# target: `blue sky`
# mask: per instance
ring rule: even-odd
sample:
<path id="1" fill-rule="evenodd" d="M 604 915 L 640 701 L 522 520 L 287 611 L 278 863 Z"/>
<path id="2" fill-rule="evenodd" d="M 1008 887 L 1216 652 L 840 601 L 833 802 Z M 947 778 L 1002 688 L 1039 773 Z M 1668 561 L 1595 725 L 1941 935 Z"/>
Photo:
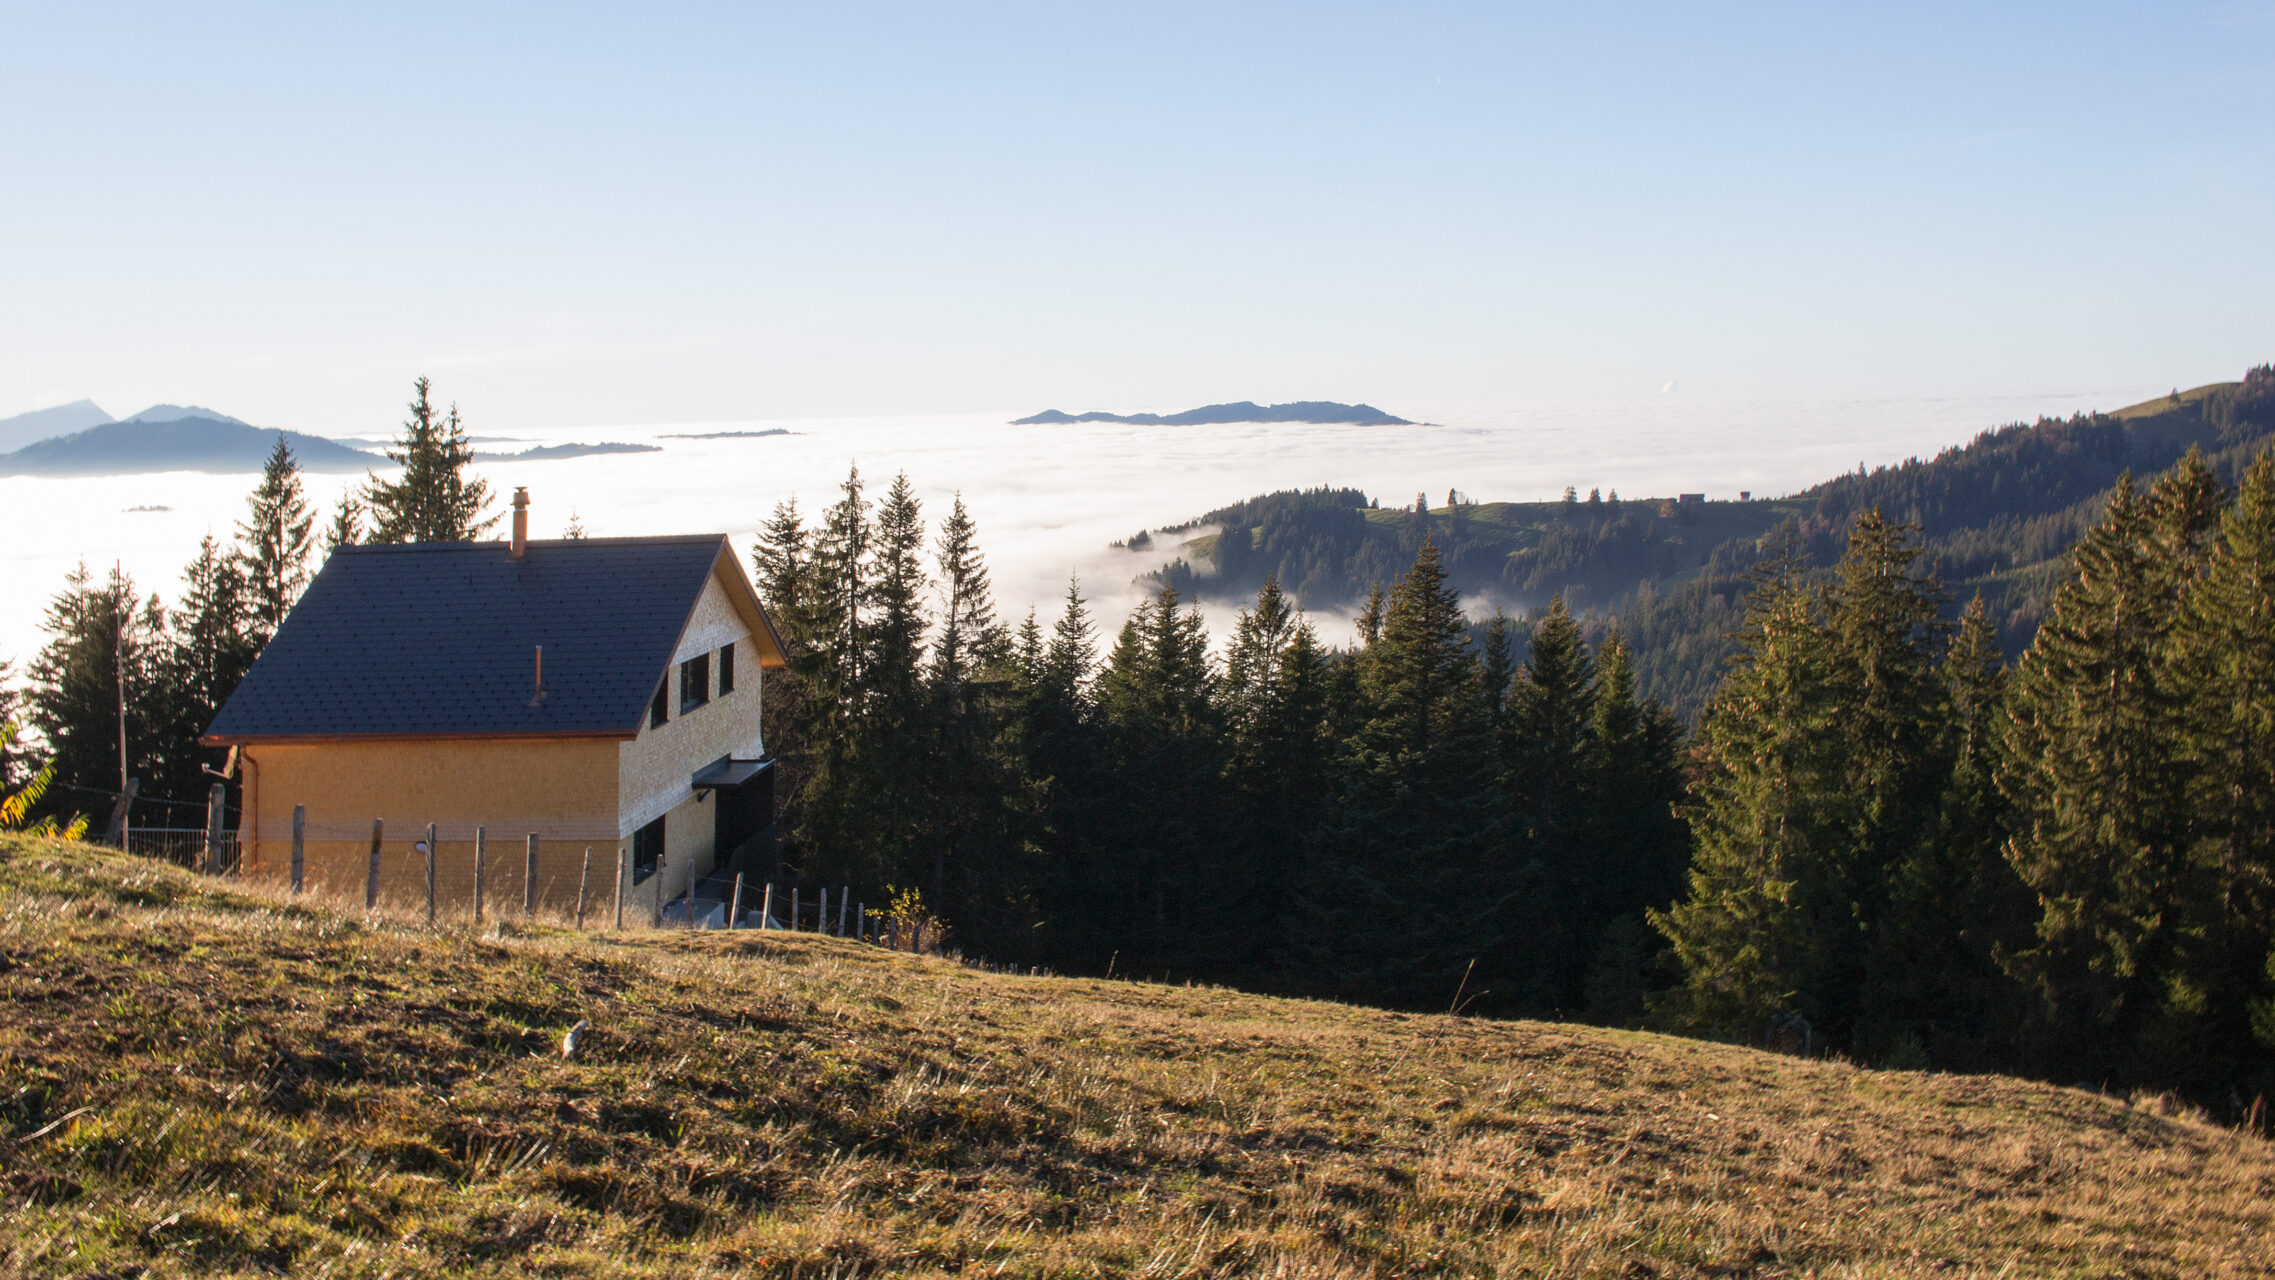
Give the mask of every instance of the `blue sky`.
<path id="1" fill-rule="evenodd" d="M 2275 5 L 1340 5 L 78 6 L 0 5 L 0 415 L 89 395 L 117 414 L 163 399 L 316 430 L 385 431 L 420 371 L 489 426 L 1043 408 L 1174 408 L 1224 398 L 1400 400 L 1685 393 L 1914 395 L 2211 381 L 2275 354 Z"/>

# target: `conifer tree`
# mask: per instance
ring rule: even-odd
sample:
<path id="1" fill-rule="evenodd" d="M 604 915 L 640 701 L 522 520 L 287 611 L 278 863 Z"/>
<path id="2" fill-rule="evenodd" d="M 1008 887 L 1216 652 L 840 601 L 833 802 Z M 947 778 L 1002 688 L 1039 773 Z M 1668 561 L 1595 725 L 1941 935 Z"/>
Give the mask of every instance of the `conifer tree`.
<path id="1" fill-rule="evenodd" d="M 1086 603 L 1080 593 L 1079 580 L 1070 577 L 1063 609 L 1043 658 L 1039 684 L 1046 695 L 1062 703 L 1070 710 L 1080 709 L 1087 704 L 1096 660 L 1094 633 Z"/>
<path id="2" fill-rule="evenodd" d="M 1006 661 L 1010 640 L 996 621 L 987 569 L 977 547 L 976 528 L 958 494 L 954 500 L 950 516 L 943 524 L 937 551 L 943 597 L 941 631 L 932 655 L 932 677 L 937 681 L 958 684 Z"/>
<path id="3" fill-rule="evenodd" d="M 1678 1023 L 1725 1038 L 1756 1039 L 1773 1018 L 1796 1013 L 1818 1023 L 1829 1021 L 1827 978 L 1854 949 L 1854 921 L 1847 902 L 1829 901 L 1822 863 L 1841 849 L 1850 825 L 1836 794 L 1845 765 L 1831 646 L 1821 625 L 1817 595 L 1796 580 L 1791 556 L 1781 554 L 1757 569 L 1737 659 L 1722 681 L 1699 729 L 1703 773 L 1694 784 L 1691 822 L 1696 844 L 1685 899 L 1649 917 L 1681 965 L 1683 983 L 1664 998 L 1664 1009 Z"/>
<path id="4" fill-rule="evenodd" d="M 768 611 L 786 629 L 803 633 L 800 624 L 802 597 L 811 568 L 808 532 L 794 496 L 777 504 L 767 522 L 760 528 L 752 552 L 753 583 L 768 607 Z"/>
<path id="5" fill-rule="evenodd" d="M 1615 629 L 1598 649 L 1592 731 L 1596 766 L 1587 784 L 1585 829 L 1581 844 L 1596 869 L 1596 879 L 1604 896 L 1582 935 L 1591 959 L 1581 999 L 1591 1019 L 1623 1024 L 1640 1018 L 1652 977 L 1653 938 L 1644 924 L 1650 911 L 1665 909 L 1679 892 L 1689 857 L 1689 832 L 1679 812 L 1685 794 L 1682 766 L 1683 726 L 1662 704 L 1638 696 L 1628 648 Z"/>
<path id="6" fill-rule="evenodd" d="M 1280 590 L 1276 575 L 1269 575 L 1252 609 L 1243 610 L 1228 652 L 1222 688 L 1231 815 L 1227 845 L 1238 852 L 1223 870 L 1223 892 L 1244 904 L 1249 915 L 1243 945 L 1227 947 L 1227 962 L 1249 975 L 1266 974 L 1292 921 L 1295 888 L 1305 873 L 1307 851 L 1332 782 L 1326 736 L 1327 662 L 1313 631 Z"/>
<path id="7" fill-rule="evenodd" d="M 2199 568 L 2202 543 L 2217 513 L 2217 487 L 2195 454 L 2145 494 L 2121 478 L 2102 517 L 2072 551 L 2073 575 L 2056 589 L 2047 618 L 2016 670 L 1999 786 L 2015 812 L 2006 855 L 2041 904 L 2034 945 L 2014 955 L 2010 969 L 2039 995 L 2049 1024 L 2042 1065 L 2132 1079 L 2183 1077 L 2202 1054 L 2198 1002 L 2183 955 L 2196 926 L 2191 899 L 2202 894 L 2189 865 L 2196 831 L 2188 796 L 2189 770 L 2177 748 L 2187 704 L 2170 659 L 2171 634 L 2184 590 Z"/>
<path id="8" fill-rule="evenodd" d="M 1502 754 L 1505 760 L 1510 753 L 1506 737 L 1509 702 L 1518 668 L 1513 624 L 1504 612 L 1497 610 L 1485 625 L 1481 677 L 1486 714 L 1503 746 Z"/>
<path id="9" fill-rule="evenodd" d="M 1873 941 L 1866 1019 L 1878 1029 L 1877 1055 L 1885 1062 L 1980 1070 L 2010 1061 L 2026 1011 L 1997 957 L 2027 944 L 2035 903 L 2003 856 L 2004 806 L 1995 786 L 1999 726 L 2004 715 L 2006 677 L 1994 627 L 1979 594 L 1963 612 L 1949 650 L 1936 672 L 1944 718 L 1940 729 L 1943 769 L 1933 831 L 1915 853 L 1889 870 L 1887 911 Z"/>
<path id="10" fill-rule="evenodd" d="M 363 508 L 351 493 L 342 497 L 331 522 L 327 525 L 323 537 L 323 555 L 327 559 L 342 546 L 356 545 L 361 540 Z"/>
<path id="11" fill-rule="evenodd" d="M 800 604 L 792 615 L 794 633 L 804 632 L 789 667 L 801 716 L 787 724 L 784 736 L 796 745 L 803 777 L 792 803 L 792 860 L 815 859 L 812 870 L 829 869 L 879 884 L 890 883 L 895 869 L 882 865 L 864 841 L 867 740 L 861 722 L 868 692 L 864 680 L 870 639 L 867 610 L 873 594 L 869 578 L 872 526 L 858 467 L 850 470 L 813 541 L 807 569 L 794 587 Z"/>
<path id="12" fill-rule="evenodd" d="M 1834 798 L 1849 825 L 1848 840 L 1819 866 L 1832 880 L 1824 887 L 1830 901 L 1847 902 L 1861 936 L 1835 954 L 1835 969 L 1817 979 L 1827 1035 L 1874 1060 L 1919 1052 L 1908 1026 L 1885 1006 L 1882 991 L 1889 982 L 1908 983 L 1920 957 L 1887 953 L 1874 965 L 1875 942 L 1889 936 L 1890 886 L 1909 866 L 1937 864 L 1938 807 L 1950 770 L 1943 727 L 1946 713 L 1933 662 L 1947 628 L 1941 619 L 1942 588 L 1932 575 L 1914 572 L 1920 553 L 1917 527 L 1888 520 L 1876 506 L 1858 515 L 1828 595 L 1827 622 L 1845 760 Z"/>
<path id="13" fill-rule="evenodd" d="M 247 570 L 259 567 L 248 558 L 226 555 L 210 533 L 201 542 L 199 557 L 186 569 L 183 594 L 173 616 L 169 648 L 161 667 L 162 702 L 158 710 L 176 754 L 164 784 L 168 793 L 193 795 L 199 786 L 198 763 L 219 763 L 220 757 L 195 744 L 258 656 L 263 640 L 255 615 L 262 606 Z"/>
<path id="14" fill-rule="evenodd" d="M 239 524 L 236 556 L 246 595 L 248 633 L 258 649 L 274 634 L 312 576 L 308 563 L 313 546 L 313 513 L 306 500 L 298 466 L 281 432 L 249 501 L 248 517 Z"/>
<path id="15" fill-rule="evenodd" d="M 1046 645 L 1035 608 L 1031 607 L 1016 633 L 1011 648 L 1011 665 L 1024 685 L 1031 686 L 1041 679 Z"/>
<path id="16" fill-rule="evenodd" d="M 1099 908 L 1116 832 L 1109 831 L 1107 817 L 1111 786 L 1094 718 L 1096 652 L 1093 625 L 1077 580 L 1070 577 L 1063 608 L 1047 643 L 1038 647 L 1035 678 L 1021 690 L 1011 718 L 1020 774 L 1032 789 L 1034 817 L 1026 832 L 1040 859 L 1044 926 L 1042 945 L 1057 964 L 1099 971 L 1113 964 L 1119 944 L 1114 926 Z"/>
<path id="17" fill-rule="evenodd" d="M 2244 1081 L 2245 1096 L 2275 1087 L 2275 455 L 2263 452 L 2250 466 L 2211 547 L 2204 571 L 2187 592 L 2175 634 L 2175 665 L 2186 703 L 2178 754 L 2187 773 L 2188 805 L 2198 821 L 2191 876 L 2203 893 L 2185 985 L 2201 1004 L 2207 1080 Z"/>
<path id="18" fill-rule="evenodd" d="M 1113 930 L 1138 964 L 1214 972 L 1224 963 L 1228 943 L 1213 886 L 1223 883 L 1224 818 L 1216 801 L 1223 764 L 1207 638 L 1198 609 L 1183 609 L 1174 585 L 1164 585 L 1154 599 L 1141 604 L 1124 626 L 1097 685 L 1106 775 L 1113 785 L 1106 823 L 1110 844 L 1099 910 L 1112 912 Z"/>
<path id="19" fill-rule="evenodd" d="M 1338 802 L 1320 837 L 1315 879 L 1307 888 L 1305 922 L 1292 956 L 1319 987 L 1337 994 L 1401 1005 L 1437 1004 L 1451 999 L 1471 961 L 1498 954 L 1507 934 L 1533 906 L 1526 870 L 1496 855 L 1509 836 L 1505 805 L 1499 793 L 1476 653 L 1468 642 L 1458 596 L 1448 585 L 1434 544 L 1426 539 L 1380 611 L 1379 637 L 1361 653 L 1357 672 L 1365 716 L 1340 766 Z M 1480 988 L 1502 994 L 1527 975 L 1486 973 Z"/>
<path id="20" fill-rule="evenodd" d="M 1516 856 L 1540 866 L 1535 919 L 1509 934 L 1514 948 L 1504 961 L 1504 970 L 1525 975 L 1527 1002 L 1542 1008 L 1575 1008 L 1582 998 L 1581 986 L 1595 936 L 1610 919 L 1613 885 L 1605 878 L 1606 863 L 1587 845 L 1592 779 L 1601 771 L 1593 725 L 1596 698 L 1593 665 L 1577 625 L 1559 595 L 1534 628 L 1522 676 L 1512 692 L 1506 753 L 1511 810 L 1518 820 Z"/>
<path id="21" fill-rule="evenodd" d="M 386 455 L 404 469 L 398 480 L 369 479 L 363 496 L 372 520 L 370 539 L 376 543 L 459 541 L 474 539 L 494 525 L 499 517 L 482 515 L 489 501 L 488 482 L 464 475 L 474 456 L 455 405 L 441 418 L 430 401 L 430 382 L 422 376 L 414 381 L 415 394 L 401 439 Z"/>
<path id="22" fill-rule="evenodd" d="M 865 694 L 882 701 L 876 710 L 897 720 L 912 717 L 923 664 L 928 619 L 924 599 L 929 582 L 922 563 L 924 532 L 920 506 L 905 474 L 898 475 L 877 508 L 868 581 L 870 604 L 866 626 L 869 653 L 863 679 Z"/>
<path id="23" fill-rule="evenodd" d="M 49 802 L 67 808 L 87 807 L 86 796 L 68 793 L 68 787 L 116 794 L 125 775 L 144 779 L 144 794 L 163 797 L 162 782 L 176 780 L 179 745 L 164 715 L 165 614 L 155 596 L 142 600 L 131 578 L 115 568 L 105 581 L 95 582 L 82 562 L 67 577 L 65 585 L 46 610 L 43 626 L 50 638 L 30 665 L 29 718 L 49 745 L 62 794 L 50 793 Z M 125 713 L 126 759 L 121 761 L 120 730 L 122 691 Z"/>

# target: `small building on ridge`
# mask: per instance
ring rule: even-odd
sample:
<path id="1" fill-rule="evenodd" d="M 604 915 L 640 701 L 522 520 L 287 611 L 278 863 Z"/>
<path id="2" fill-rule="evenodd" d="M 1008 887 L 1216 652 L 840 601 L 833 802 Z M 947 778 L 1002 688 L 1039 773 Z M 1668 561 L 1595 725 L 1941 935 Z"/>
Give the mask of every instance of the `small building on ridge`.
<path id="1" fill-rule="evenodd" d="M 374 820 L 381 822 L 379 895 L 400 905 L 425 901 L 427 856 L 415 847 L 434 825 L 438 908 L 461 914 L 472 905 L 477 828 L 485 834 L 484 892 L 493 910 L 518 911 L 524 898 L 529 837 L 537 838 L 535 898 L 548 912 L 572 909 L 582 886 L 593 914 L 608 913 L 621 892 L 627 919 L 650 919 L 698 878 L 762 847 L 773 821 L 773 771 L 761 728 L 762 671 L 786 665 L 783 644 L 724 535 L 528 541 L 524 498 L 517 494 L 512 541 L 348 546 L 333 553 L 201 740 L 233 749 L 242 798 L 238 859 L 242 875 L 288 876 L 295 806 L 302 807 L 306 888 L 352 897 L 366 892 Z"/>

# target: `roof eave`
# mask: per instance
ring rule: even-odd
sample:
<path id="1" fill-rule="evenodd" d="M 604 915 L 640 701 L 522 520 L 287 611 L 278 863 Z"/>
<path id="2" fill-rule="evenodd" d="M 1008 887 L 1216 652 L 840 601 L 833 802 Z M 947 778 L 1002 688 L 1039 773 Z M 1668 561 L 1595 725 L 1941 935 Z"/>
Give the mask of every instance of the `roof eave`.
<path id="1" fill-rule="evenodd" d="M 613 730 L 565 731 L 561 730 L 402 732 L 305 734 L 207 734 L 199 737 L 199 745 L 209 747 L 227 747 L 251 745 L 291 745 L 439 741 L 459 742 L 478 741 L 627 741 L 637 738 L 637 729 L 631 731 Z"/>

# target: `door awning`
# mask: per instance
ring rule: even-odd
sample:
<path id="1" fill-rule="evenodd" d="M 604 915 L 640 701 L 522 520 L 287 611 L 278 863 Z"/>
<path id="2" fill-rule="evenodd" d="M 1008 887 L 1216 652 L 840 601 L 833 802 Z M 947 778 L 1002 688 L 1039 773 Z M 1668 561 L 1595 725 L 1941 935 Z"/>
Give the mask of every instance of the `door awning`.
<path id="1" fill-rule="evenodd" d="M 773 767 L 774 761 L 770 759 L 755 759 L 747 760 L 723 757 L 697 770 L 691 777 L 691 787 L 697 790 L 739 787 L 749 782 L 763 772 Z"/>

